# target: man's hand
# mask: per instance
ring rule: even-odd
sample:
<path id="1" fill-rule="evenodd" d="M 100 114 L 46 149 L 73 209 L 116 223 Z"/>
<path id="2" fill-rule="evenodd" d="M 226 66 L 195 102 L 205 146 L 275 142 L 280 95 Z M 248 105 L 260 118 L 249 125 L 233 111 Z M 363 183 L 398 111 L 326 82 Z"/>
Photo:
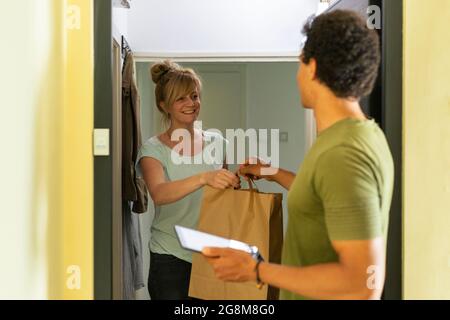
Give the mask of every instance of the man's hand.
<path id="1" fill-rule="evenodd" d="M 285 189 L 289 190 L 296 176 L 295 174 L 286 170 L 279 168 L 272 167 L 270 164 L 267 164 L 257 158 L 248 158 L 242 166 L 241 164 L 239 169 L 238 174 L 244 177 L 247 181 L 250 179 L 254 180 L 265 179 L 268 181 L 277 183 Z"/>
<path id="2" fill-rule="evenodd" d="M 217 278 L 224 281 L 239 282 L 256 281 L 256 271 L 255 273 L 256 261 L 247 253 L 242 251 L 226 248 L 205 248 L 202 253 L 208 262 L 213 268 Z"/>
<path id="3" fill-rule="evenodd" d="M 247 181 L 250 179 L 255 180 L 259 180 L 263 178 L 269 181 L 272 181 L 272 177 L 277 171 L 276 169 L 272 168 L 270 164 L 266 164 L 261 160 L 257 158 L 248 158 L 244 164 L 240 165 L 239 169 L 238 174 L 244 177 Z"/>

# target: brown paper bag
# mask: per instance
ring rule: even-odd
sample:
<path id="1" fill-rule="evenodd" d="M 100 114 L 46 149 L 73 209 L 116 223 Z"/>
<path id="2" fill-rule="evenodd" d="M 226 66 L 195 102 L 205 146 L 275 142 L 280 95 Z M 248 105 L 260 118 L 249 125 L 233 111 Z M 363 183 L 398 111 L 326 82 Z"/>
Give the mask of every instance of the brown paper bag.
<path id="1" fill-rule="evenodd" d="M 258 247 L 265 261 L 280 263 L 283 238 L 282 205 L 282 194 L 276 194 L 262 193 L 250 187 L 250 190 L 235 190 L 231 189 L 223 190 L 216 189 L 207 186 L 204 190 L 200 215 L 198 230 L 227 238 L 244 242 Z M 194 254 L 191 275 L 189 294 L 190 297 L 207 300 L 278 300 L 278 289 L 264 285 L 262 289 L 258 289 L 255 282 L 239 283 L 224 282 L 216 278 L 212 268 L 201 254 Z"/>

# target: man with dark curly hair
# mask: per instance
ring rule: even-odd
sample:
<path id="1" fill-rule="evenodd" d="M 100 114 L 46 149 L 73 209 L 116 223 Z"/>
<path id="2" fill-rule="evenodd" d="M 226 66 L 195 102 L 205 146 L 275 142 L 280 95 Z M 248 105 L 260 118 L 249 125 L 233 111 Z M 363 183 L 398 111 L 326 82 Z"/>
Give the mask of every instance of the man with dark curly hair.
<path id="1" fill-rule="evenodd" d="M 206 248 L 203 253 L 214 268 L 217 276 L 221 279 L 229 281 L 252 281 L 281 288 L 281 299 L 380 299 L 385 277 L 385 265 L 388 219 L 393 189 L 394 174 L 393 161 L 385 136 L 377 124 L 365 116 L 359 103 L 361 98 L 370 94 L 376 79 L 380 61 L 380 47 L 377 32 L 368 29 L 364 20 L 356 13 L 339 10 L 319 16 L 305 27 L 304 32 L 307 38 L 300 60 L 300 66 L 297 78 L 303 105 L 314 111 L 318 132 L 317 140 L 305 158 L 297 175 L 279 168 L 275 175 L 266 175 L 268 165 L 260 163 L 254 165 L 248 164 L 242 165 L 239 173 L 276 182 L 289 190 L 288 201 L 289 221 L 284 245 L 282 265 L 256 261 L 246 253 L 229 249 Z"/>

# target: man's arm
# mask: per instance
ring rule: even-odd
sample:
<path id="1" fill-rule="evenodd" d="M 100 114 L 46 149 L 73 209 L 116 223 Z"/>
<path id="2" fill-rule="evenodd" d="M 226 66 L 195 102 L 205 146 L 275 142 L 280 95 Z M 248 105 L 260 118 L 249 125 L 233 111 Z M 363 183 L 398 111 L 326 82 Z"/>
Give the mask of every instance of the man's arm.
<path id="1" fill-rule="evenodd" d="M 380 299 L 385 278 L 384 243 L 383 237 L 372 240 L 354 241 L 333 241 L 333 246 L 339 257 L 339 262 L 305 267 L 293 267 L 267 263 L 260 263 L 259 270 L 261 281 L 270 285 L 290 291 L 302 296 L 315 299 Z M 204 250 L 204 254 L 213 267 L 219 279 L 229 281 L 256 281 L 255 267 L 256 263 L 248 254 L 230 249 L 223 249 L 212 248 Z"/>
<path id="2" fill-rule="evenodd" d="M 339 262 L 335 263 L 316 265 L 308 267 L 289 267 L 264 263 L 260 265 L 260 276 L 262 281 L 274 286 L 279 287 L 303 296 L 316 299 L 378 299 L 381 297 L 384 280 L 385 267 L 384 256 L 384 246 L 382 237 L 375 240 L 361 241 L 344 241 L 334 242 L 333 245 L 339 256 Z"/>
<path id="3" fill-rule="evenodd" d="M 240 166 L 238 173 L 243 176 L 247 179 L 250 178 L 254 180 L 265 179 L 268 181 L 272 181 L 277 183 L 286 189 L 289 190 L 296 176 L 295 174 L 289 171 L 279 168 L 273 168 L 268 164 L 264 164 L 260 159 L 248 159 L 244 164 Z M 250 164 L 251 160 L 256 164 Z"/>
<path id="4" fill-rule="evenodd" d="M 273 181 L 277 183 L 287 190 L 290 190 L 290 188 L 292 184 L 296 177 L 297 176 L 293 173 L 289 171 L 279 168 L 276 174 L 271 177 L 267 180 L 272 181 Z"/>

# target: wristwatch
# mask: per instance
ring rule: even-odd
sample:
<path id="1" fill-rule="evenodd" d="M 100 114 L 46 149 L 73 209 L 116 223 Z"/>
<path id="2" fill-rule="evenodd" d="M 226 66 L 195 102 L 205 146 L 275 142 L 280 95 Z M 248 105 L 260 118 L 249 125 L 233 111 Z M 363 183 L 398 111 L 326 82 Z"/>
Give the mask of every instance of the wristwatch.
<path id="1" fill-rule="evenodd" d="M 249 246 L 249 250 L 252 257 L 257 261 L 261 260 L 264 261 L 264 260 L 259 251 L 258 247 L 254 246 Z"/>
<path id="2" fill-rule="evenodd" d="M 251 246 L 250 249 L 251 254 L 253 258 L 254 259 L 255 259 L 257 263 L 254 270 L 256 271 L 257 283 L 257 287 L 258 289 L 262 289 L 264 285 L 265 284 L 261 281 L 259 273 L 259 266 L 264 260 L 262 256 L 259 251 L 259 249 L 255 246 Z"/>

